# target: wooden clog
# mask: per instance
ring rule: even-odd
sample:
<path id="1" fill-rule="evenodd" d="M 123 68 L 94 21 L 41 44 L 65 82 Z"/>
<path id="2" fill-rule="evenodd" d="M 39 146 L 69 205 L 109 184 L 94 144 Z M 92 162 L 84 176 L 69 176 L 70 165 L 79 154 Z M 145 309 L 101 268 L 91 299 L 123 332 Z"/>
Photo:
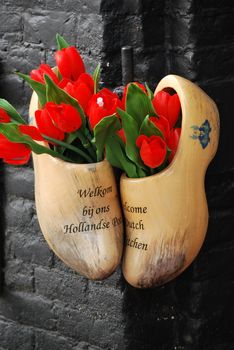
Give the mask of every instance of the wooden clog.
<path id="1" fill-rule="evenodd" d="M 68 163 L 44 154 L 39 156 L 34 154 L 33 157 L 35 177 L 35 193 L 36 207 L 39 223 L 44 236 L 50 247 L 57 256 L 67 265 L 79 273 L 91 279 L 103 279 L 110 275 L 116 268 L 120 261 L 122 254 L 122 239 L 123 229 L 121 212 L 113 169 L 107 161 L 90 164 L 78 164 Z M 34 114 L 38 107 L 38 99 L 34 91 L 31 101 L 29 115 L 34 121 Z"/>
<path id="2" fill-rule="evenodd" d="M 219 132 L 219 120 L 218 111 L 214 102 L 197 86 L 184 78 L 174 75 L 168 75 L 160 81 L 155 93 L 163 90 L 168 91 L 172 89 L 176 91 L 180 99 L 182 111 L 182 130 L 178 149 L 173 161 L 164 171 L 146 178 L 136 179 L 130 179 L 123 175 L 121 179 L 121 193 L 122 203 L 126 220 L 126 244 L 123 262 L 123 273 L 127 281 L 133 286 L 140 288 L 145 288 L 160 285 L 174 278 L 184 270 L 194 259 L 200 250 L 206 234 L 208 222 L 208 211 L 204 185 L 204 179 L 207 167 L 217 151 Z"/>

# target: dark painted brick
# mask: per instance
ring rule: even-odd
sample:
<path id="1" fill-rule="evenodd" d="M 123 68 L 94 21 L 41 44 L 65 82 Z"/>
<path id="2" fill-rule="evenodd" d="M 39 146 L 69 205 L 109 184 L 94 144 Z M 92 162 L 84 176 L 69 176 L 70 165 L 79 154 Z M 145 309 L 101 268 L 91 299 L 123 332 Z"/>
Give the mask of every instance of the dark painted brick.
<path id="1" fill-rule="evenodd" d="M 215 47 L 209 48 L 202 50 L 196 50 L 192 56 L 194 66 L 194 70 L 197 71 L 197 79 L 200 80 L 219 78 L 219 79 L 223 78 L 224 71 L 228 73 L 229 76 L 234 76 L 234 68 L 233 61 L 231 58 L 234 52 L 234 47 L 229 45 L 222 47 Z M 216 71 L 211 67 L 210 63 L 212 61 Z"/>
<path id="2" fill-rule="evenodd" d="M 86 15 L 80 14 L 77 19 L 77 26 L 76 30 L 77 36 L 77 40 L 74 44 L 83 52 L 87 55 L 88 53 L 93 58 L 98 57 L 102 48 L 103 38 L 103 31 L 102 16 L 98 14 L 90 14 Z"/>
<path id="3" fill-rule="evenodd" d="M 208 175 L 206 179 L 206 191 L 208 202 L 209 208 L 214 210 L 221 209 L 227 209 L 233 207 L 234 189 L 234 172 L 230 171 L 229 172 L 216 175 L 217 176 Z"/>
<path id="4" fill-rule="evenodd" d="M 105 23 L 105 29 L 103 37 L 105 48 L 105 52 L 110 52 L 110 56 L 113 51 L 120 50 L 121 47 L 125 45 L 130 45 L 136 48 L 141 45 L 142 37 L 142 22 L 140 17 L 136 16 L 119 17 L 113 18 L 106 15 L 104 16 Z M 111 32 L 112 38 L 112 43 L 109 47 L 109 38 Z M 121 27 L 121 32 L 120 30 Z"/>
<path id="5" fill-rule="evenodd" d="M 220 277 L 228 279 L 232 276 L 233 272 L 234 257 L 233 252 L 234 244 L 234 240 L 223 243 L 221 241 L 217 247 L 217 245 L 212 249 L 208 249 L 208 247 L 204 247 L 204 248 L 201 252 L 198 257 L 195 261 L 193 268 L 194 274 L 194 280 L 201 281 L 205 280 L 214 279 L 218 280 Z"/>
<path id="6" fill-rule="evenodd" d="M 19 110 L 19 113 L 22 106 L 22 101 L 24 100 L 23 89 L 23 84 L 22 80 L 15 75 L 11 74 L 13 75 L 8 75 L 5 77 L 0 77 L 0 91 L 1 97 L 9 101 L 15 108 Z"/>
<path id="7" fill-rule="evenodd" d="M 143 41 L 143 47 L 153 47 L 157 45 L 164 45 L 164 34 L 165 36 L 164 29 L 164 17 L 162 16 L 157 16 L 157 22 L 154 14 L 149 15 L 147 12 L 147 15 L 142 17 L 142 21 Z"/>
<path id="8" fill-rule="evenodd" d="M 56 322 L 57 322 L 55 314 L 53 307 L 53 303 L 28 293 L 18 292 L 11 292 L 5 291 L 1 298 L 0 309 L 1 314 L 6 318 L 28 325 L 31 325 L 35 327 L 52 330 L 56 329 Z"/>
<path id="9" fill-rule="evenodd" d="M 234 158 L 230 154 L 230 150 L 234 148 L 234 140 L 232 132 L 232 128 L 230 122 L 230 113 L 234 108 L 234 101 L 232 97 L 232 93 L 234 86 L 234 80 L 223 80 L 225 81 L 220 81 L 201 84 L 200 85 L 214 100 L 216 103 L 219 111 L 220 117 L 220 130 L 221 128 L 220 137 L 218 151 L 213 161 L 209 170 L 213 174 L 229 172 L 234 166 Z"/>
<path id="10" fill-rule="evenodd" d="M 0 319 L 0 349 L 7 350 L 31 350 L 33 347 L 33 330 L 29 328 L 11 321 L 7 319 Z"/>
<path id="11" fill-rule="evenodd" d="M 5 188 L 7 193 L 18 197 L 24 197 L 28 199 L 33 200 L 34 198 L 34 177 L 33 170 L 29 168 L 23 168 L 7 167 L 6 170 L 5 175 L 6 173 L 5 180 Z"/>
<path id="12" fill-rule="evenodd" d="M 90 333 L 90 341 L 94 343 L 98 343 L 103 349 L 120 350 L 122 345 L 123 346 L 124 341 L 120 342 L 122 341 L 120 340 L 124 338 L 124 333 L 122 328 L 121 330 L 119 324 L 116 324 L 108 320 L 99 319 L 94 322 L 94 324 L 93 328 Z M 122 347 L 123 350 L 125 348 L 123 347 Z"/>
<path id="13" fill-rule="evenodd" d="M 94 321 L 94 317 L 88 306 L 82 306 L 79 302 L 79 306 L 77 310 L 72 310 L 74 309 L 67 308 L 62 305 L 57 304 L 55 308 L 55 312 L 58 318 L 57 328 L 60 334 L 73 338 L 80 341 L 89 341 L 90 335 L 91 329 L 92 331 Z M 74 295 L 76 292 L 74 290 Z"/>
<path id="14" fill-rule="evenodd" d="M 35 345 L 34 349 L 37 350 L 74 350 L 73 345 L 74 345 L 72 341 L 66 338 L 61 336 L 58 334 L 54 332 L 50 332 L 50 333 L 40 330 L 36 330 L 35 335 Z"/>
<path id="15" fill-rule="evenodd" d="M 191 34 L 191 24 L 192 26 L 194 20 L 192 16 L 184 17 L 179 17 L 169 16 L 166 21 L 168 40 L 171 49 L 172 48 L 179 47 L 185 49 L 185 47 L 189 47 L 192 48 L 196 45 L 197 41 L 197 36 Z"/>
<path id="16" fill-rule="evenodd" d="M 90 343 L 84 342 L 82 341 L 81 343 L 80 341 L 76 347 L 75 346 L 73 350 L 103 350 L 103 348 L 98 347 L 100 346 L 91 345 Z"/>
<path id="17" fill-rule="evenodd" d="M 47 9 L 49 10 L 53 10 L 57 11 L 59 10 L 68 12 L 69 11 L 73 12 L 77 10 L 77 14 L 82 13 L 86 14 L 95 13 L 95 14 L 99 13 L 100 9 L 100 7 L 103 1 L 99 0 L 93 0 L 89 2 L 85 0 L 47 0 Z"/>
<path id="18" fill-rule="evenodd" d="M 1 11 L 0 14 L 0 33 L 11 32 L 20 32 L 22 28 L 22 19 L 19 13 L 15 12 L 5 11 Z"/>
<path id="19" fill-rule="evenodd" d="M 158 83 L 165 75 L 165 67 L 164 62 L 165 64 L 164 52 L 161 46 L 148 50 L 140 50 L 137 52 L 135 52 L 134 58 L 136 63 L 134 69 L 134 79 L 143 83 L 145 82 L 149 83 L 153 90 L 154 91 L 156 87 L 156 83 Z"/>
<path id="20" fill-rule="evenodd" d="M 15 259 L 12 261 L 7 261 L 7 263 L 4 270 L 4 280 L 5 284 L 9 289 L 14 290 L 29 292 L 33 292 L 34 286 L 34 274 L 33 267 L 29 265 L 24 264 L 19 260 Z"/>
<path id="21" fill-rule="evenodd" d="M 233 239 L 232 228 L 234 224 L 234 218 L 233 214 L 234 210 L 233 209 L 230 209 L 226 210 L 214 211 L 210 210 L 210 216 L 208 229 L 208 233 L 206 237 L 205 243 L 205 247 L 215 246 L 218 245 L 218 246 L 223 242 L 230 241 Z"/>
<path id="22" fill-rule="evenodd" d="M 184 77 L 189 80 L 193 81 L 197 79 L 198 72 L 196 70 L 194 66 L 194 52 L 190 50 L 185 52 L 183 51 L 168 50 L 166 57 L 166 58 L 168 62 L 168 69 L 167 74 L 176 74 Z"/>
<path id="23" fill-rule="evenodd" d="M 164 11 L 165 5 L 165 1 L 163 0 L 153 1 L 155 0 L 144 0 L 146 1 L 142 1 L 142 10 L 143 14 L 149 14 L 149 15 L 153 13 L 155 16 L 155 21 L 158 16 L 161 16 Z M 156 26 L 156 23 L 155 24 Z"/>
<path id="24" fill-rule="evenodd" d="M 119 289 L 103 286 L 99 283 L 94 281 L 89 281 L 88 294 L 88 302 L 92 307 L 93 311 L 98 315 L 104 318 L 109 314 L 112 315 L 113 319 L 119 318 L 121 319 L 122 311 L 121 313 L 122 305 L 122 294 Z"/>
<path id="25" fill-rule="evenodd" d="M 86 291 L 87 282 L 85 278 L 80 276 L 75 273 L 71 273 L 66 275 L 61 271 L 54 269 L 48 270 L 43 268 L 35 268 L 35 284 L 36 292 L 41 295 L 49 299 L 53 300 L 57 298 L 67 304 L 75 306 L 81 304 L 85 304 L 87 300 Z"/>
<path id="26" fill-rule="evenodd" d="M 130 0 L 126 1 L 124 0 L 120 0 L 117 2 L 114 0 L 105 0 L 101 2 L 101 12 L 103 13 L 107 12 L 109 16 L 120 15 L 138 14 L 141 13 L 142 7 L 142 1 L 138 0 Z"/>
<path id="27" fill-rule="evenodd" d="M 61 33 L 59 34 L 66 36 L 68 41 L 72 37 L 74 41 L 74 34 L 76 26 L 76 16 L 72 13 L 70 13 L 55 11 L 48 12 L 50 11 L 39 12 L 29 11 L 24 14 L 24 41 L 37 44 L 43 43 L 44 47 L 48 48 L 55 47 L 56 43 L 55 38 L 56 33 Z"/>
<path id="28" fill-rule="evenodd" d="M 35 212 L 34 203 L 27 199 L 14 197 L 16 196 L 10 196 L 9 194 L 8 199 L 6 205 L 6 221 L 8 228 L 17 228 L 18 230 L 22 230 L 24 231 L 34 224 L 35 223 L 37 223 L 33 219 L 34 214 Z M 37 228 L 34 225 L 34 229 Z"/>
<path id="29" fill-rule="evenodd" d="M 14 0 L 14 2 L 13 4 L 11 0 L 4 0 L 5 2 L 6 7 L 12 8 L 12 6 L 17 7 L 22 7 L 25 9 L 31 8 L 35 7 L 39 9 L 43 9 L 47 7 L 46 6 L 47 0 Z"/>
<path id="30" fill-rule="evenodd" d="M 1 225 L 5 225 L 5 243 L 3 235 L 4 227 L 0 227 L 0 244 L 5 246 L 5 284 L 0 303 L 0 350 L 51 350 L 55 349 L 80 350 L 152 350 L 157 349 L 198 350 L 232 350 L 234 345 L 233 268 L 233 177 L 234 159 L 231 151 L 234 147 L 232 110 L 234 109 L 232 93 L 234 80 L 233 49 L 234 38 L 233 33 L 233 0 L 186 1 L 182 0 L 107 1 L 43 0 L 0 0 L 1 11 L 0 18 L 0 96 L 9 99 L 26 117 L 31 91 L 11 71 L 17 69 L 27 73 L 42 61 L 54 65 L 55 33 L 59 32 L 71 43 L 78 47 L 87 65 L 87 70 L 91 72 L 99 60 L 102 64 L 102 82 L 114 87 L 121 84 L 120 50 L 122 45 L 131 44 L 134 50 L 134 79 L 148 81 L 153 89 L 158 81 L 167 73 L 176 73 L 197 82 L 217 102 L 221 118 L 221 134 L 219 151 L 209 170 L 206 185 L 208 202 L 210 209 L 210 223 L 204 246 L 192 265 L 174 281 L 160 288 L 142 291 L 129 287 L 121 275 L 120 269 L 104 282 L 90 282 L 73 272 L 53 255 L 43 237 L 38 224 L 33 199 L 33 171 L 29 168 L 7 168 L 5 172 L 5 183 L 6 196 L 0 191 Z M 6 214 L 5 219 L 2 210 L 3 206 Z M 1 180 L 4 175 L 1 169 Z"/>

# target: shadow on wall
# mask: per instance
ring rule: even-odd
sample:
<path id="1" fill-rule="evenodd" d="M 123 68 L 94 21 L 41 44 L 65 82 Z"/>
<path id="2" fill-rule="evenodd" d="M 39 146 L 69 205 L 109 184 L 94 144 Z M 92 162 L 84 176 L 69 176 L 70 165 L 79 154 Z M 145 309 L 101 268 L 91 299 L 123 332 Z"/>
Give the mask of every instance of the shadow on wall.
<path id="1" fill-rule="evenodd" d="M 124 291 L 124 297 L 123 310 L 126 320 L 125 334 L 126 350 L 138 350 L 177 349 L 197 349 L 199 348 L 200 322 L 198 326 L 196 319 L 194 324 L 194 320 L 191 321 L 187 312 L 193 304 L 199 304 L 199 293 L 195 293 L 191 288 L 191 282 L 194 272 L 193 264 L 184 272 L 174 280 L 160 287 L 149 289 L 137 289 L 132 287 L 122 278 L 122 287 Z M 193 334 L 196 328 L 196 334 Z"/>

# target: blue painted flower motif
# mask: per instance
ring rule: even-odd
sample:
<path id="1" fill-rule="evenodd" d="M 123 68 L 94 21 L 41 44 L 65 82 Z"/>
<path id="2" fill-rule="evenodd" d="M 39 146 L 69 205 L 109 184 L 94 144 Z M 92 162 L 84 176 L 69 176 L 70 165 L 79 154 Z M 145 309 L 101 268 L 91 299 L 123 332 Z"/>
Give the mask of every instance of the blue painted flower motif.
<path id="1" fill-rule="evenodd" d="M 193 140 L 199 139 L 201 145 L 204 150 L 210 142 L 210 136 L 209 136 L 212 129 L 208 120 L 205 120 L 205 121 L 200 127 L 195 125 L 191 126 L 194 132 L 192 136 L 190 136 Z"/>

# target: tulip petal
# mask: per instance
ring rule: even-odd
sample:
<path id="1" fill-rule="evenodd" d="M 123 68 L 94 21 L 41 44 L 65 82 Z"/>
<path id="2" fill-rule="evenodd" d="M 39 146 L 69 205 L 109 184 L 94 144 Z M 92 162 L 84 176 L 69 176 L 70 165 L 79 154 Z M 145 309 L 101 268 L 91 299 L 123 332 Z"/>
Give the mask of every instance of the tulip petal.
<path id="1" fill-rule="evenodd" d="M 35 113 L 35 117 L 36 121 L 39 131 L 42 135 L 45 135 L 55 139 L 62 140 L 64 139 L 64 134 L 60 129 L 55 126 L 47 110 L 45 109 L 43 110 L 37 110 Z"/>
<path id="2" fill-rule="evenodd" d="M 19 128 L 20 132 L 23 134 L 30 136 L 33 140 L 40 141 L 44 141 L 44 140 L 39 131 L 35 126 L 27 125 L 20 125 Z"/>
<path id="3" fill-rule="evenodd" d="M 181 105 L 180 107 L 180 102 L 179 98 L 177 94 L 172 95 L 174 96 L 170 96 L 170 98 L 168 102 L 168 117 L 169 123 L 171 128 L 173 128 L 177 121 L 179 116 Z"/>

